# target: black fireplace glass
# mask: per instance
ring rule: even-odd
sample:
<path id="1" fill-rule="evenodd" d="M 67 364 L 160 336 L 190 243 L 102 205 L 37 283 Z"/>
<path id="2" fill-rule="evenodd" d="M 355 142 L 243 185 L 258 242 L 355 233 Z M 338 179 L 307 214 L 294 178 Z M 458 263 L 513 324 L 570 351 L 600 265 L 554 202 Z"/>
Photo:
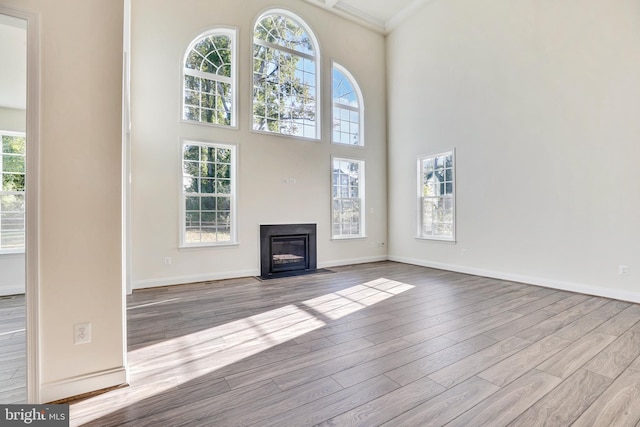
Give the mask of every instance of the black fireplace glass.
<path id="1" fill-rule="evenodd" d="M 276 272 L 298 270 L 302 270 L 307 269 L 309 265 L 308 258 L 308 235 L 297 235 L 295 236 L 273 236 L 271 239 L 271 246 L 272 272 Z"/>

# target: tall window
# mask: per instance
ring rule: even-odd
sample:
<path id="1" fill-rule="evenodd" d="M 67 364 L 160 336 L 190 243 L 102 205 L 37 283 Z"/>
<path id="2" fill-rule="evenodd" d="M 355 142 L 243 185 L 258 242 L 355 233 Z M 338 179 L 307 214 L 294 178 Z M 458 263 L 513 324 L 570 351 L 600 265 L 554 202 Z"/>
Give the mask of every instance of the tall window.
<path id="1" fill-rule="evenodd" d="M 285 11 L 276 10 L 268 12 L 259 18 L 254 28 L 253 61 L 253 130 L 317 139 L 319 135 L 318 48 L 313 34 L 299 18 Z"/>
<path id="2" fill-rule="evenodd" d="M 24 250 L 25 240 L 25 201 L 26 139 L 24 133 L 4 132 L 0 131 L 2 145 L 0 151 L 0 174 L 1 178 L 0 199 L 0 252 L 9 251 Z"/>
<path id="3" fill-rule="evenodd" d="M 337 143 L 362 146 L 364 144 L 362 120 L 363 122 L 363 104 L 361 92 L 354 78 L 345 68 L 334 62 L 332 73 L 332 104 L 332 122 L 333 126 L 332 133 L 332 142 Z"/>
<path id="4" fill-rule="evenodd" d="M 441 154 L 418 158 L 418 184 L 419 194 L 418 237 L 428 239 L 447 240 L 451 241 L 455 240 L 455 164 L 454 151 L 450 151 Z"/>
<path id="5" fill-rule="evenodd" d="M 186 53 L 184 61 L 183 119 L 193 121 L 228 126 L 235 126 L 236 122 L 235 56 L 235 31 L 226 29 L 217 29 L 208 32 L 198 38 L 191 43 Z"/>
<path id="6" fill-rule="evenodd" d="M 334 238 L 364 237 L 364 161 L 333 157 L 332 162 L 332 234 Z"/>
<path id="7" fill-rule="evenodd" d="M 181 246 L 198 246 L 235 243 L 235 178 L 236 150 L 235 146 L 187 141 L 183 143 L 183 192 L 182 209 L 183 225 Z"/>

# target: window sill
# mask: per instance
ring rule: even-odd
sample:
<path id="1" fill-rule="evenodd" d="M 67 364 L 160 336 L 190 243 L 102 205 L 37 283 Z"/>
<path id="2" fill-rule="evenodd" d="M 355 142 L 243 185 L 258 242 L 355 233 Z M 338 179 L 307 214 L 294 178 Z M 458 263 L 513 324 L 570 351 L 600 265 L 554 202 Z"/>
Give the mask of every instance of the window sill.
<path id="1" fill-rule="evenodd" d="M 321 137 L 308 137 L 293 135 L 283 134 L 281 133 L 265 131 L 252 129 L 251 132 L 253 133 L 275 137 L 283 138 L 293 140 L 298 140 L 308 142 L 322 142 Z"/>
<path id="2" fill-rule="evenodd" d="M 444 243 L 450 243 L 454 244 L 458 242 L 453 238 L 430 237 L 418 236 L 413 237 L 417 240 L 428 241 Z"/>
<path id="3" fill-rule="evenodd" d="M 334 241 L 354 240 L 358 240 L 365 239 L 368 237 L 366 235 L 362 235 L 360 236 L 332 236 L 331 240 Z"/>
<path id="4" fill-rule="evenodd" d="M 25 254 L 25 250 L 23 249 L 0 249 L 0 256 L 9 255 L 23 255 Z"/>
<path id="5" fill-rule="evenodd" d="M 198 250 L 215 249 L 219 248 L 221 249 L 226 248 L 235 247 L 239 246 L 239 242 L 232 242 L 228 243 L 204 244 L 179 245 L 178 250 Z"/>

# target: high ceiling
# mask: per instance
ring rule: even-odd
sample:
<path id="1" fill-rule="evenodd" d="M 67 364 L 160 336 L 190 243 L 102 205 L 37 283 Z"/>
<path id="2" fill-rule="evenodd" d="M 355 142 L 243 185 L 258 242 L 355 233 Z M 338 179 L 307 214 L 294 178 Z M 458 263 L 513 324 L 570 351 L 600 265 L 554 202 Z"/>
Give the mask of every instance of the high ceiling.
<path id="1" fill-rule="evenodd" d="M 26 102 L 26 37 L 25 22 L 19 19 L 0 15 L 0 56 L 4 65 L 0 69 L 0 107 L 20 109 L 24 109 Z M 387 33 L 397 26 L 404 18 L 430 0 L 304 0 L 310 3 L 368 27 L 381 33 Z"/>
<path id="2" fill-rule="evenodd" d="M 305 0 L 309 2 L 344 17 L 360 23 L 366 26 L 382 33 L 387 33 L 392 30 L 406 17 L 430 0 L 324 0 Z"/>

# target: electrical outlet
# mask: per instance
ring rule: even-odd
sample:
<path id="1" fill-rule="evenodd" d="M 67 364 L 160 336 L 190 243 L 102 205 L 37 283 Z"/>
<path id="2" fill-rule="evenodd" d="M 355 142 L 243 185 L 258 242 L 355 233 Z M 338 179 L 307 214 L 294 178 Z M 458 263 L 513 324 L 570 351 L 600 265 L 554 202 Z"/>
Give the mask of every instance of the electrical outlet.
<path id="1" fill-rule="evenodd" d="M 164 264 L 167 265 L 171 265 L 172 263 L 172 258 L 170 257 L 165 257 L 164 260 Z"/>
<path id="2" fill-rule="evenodd" d="M 74 325 L 74 344 L 79 344 L 90 343 L 92 338 L 91 335 L 91 322 L 85 322 L 83 323 L 79 323 Z"/>
<path id="3" fill-rule="evenodd" d="M 629 273 L 629 269 L 628 265 L 619 265 L 618 268 L 618 274 L 621 275 L 628 275 Z"/>

